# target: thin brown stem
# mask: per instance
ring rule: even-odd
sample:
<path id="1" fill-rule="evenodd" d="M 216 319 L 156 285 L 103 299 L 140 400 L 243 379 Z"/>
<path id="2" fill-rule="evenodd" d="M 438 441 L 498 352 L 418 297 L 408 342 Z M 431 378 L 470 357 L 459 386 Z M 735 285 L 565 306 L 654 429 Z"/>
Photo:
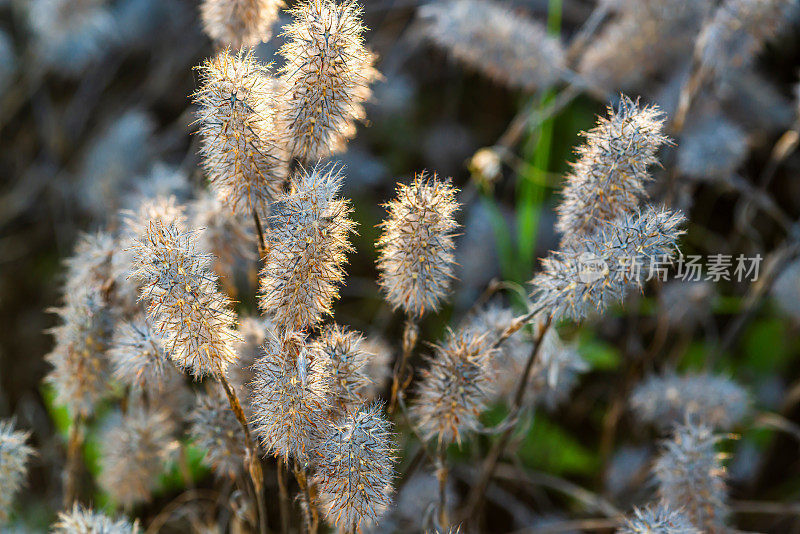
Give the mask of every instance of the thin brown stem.
<path id="1" fill-rule="evenodd" d="M 390 414 L 394 412 L 397 404 L 398 396 L 402 395 L 408 381 L 405 376 L 408 361 L 417 343 L 419 332 L 419 328 L 416 320 L 409 317 L 405 321 L 402 344 L 402 353 L 400 358 L 396 363 L 394 367 L 391 394 L 391 398 L 388 411 Z"/>
<path id="2" fill-rule="evenodd" d="M 252 213 L 259 240 L 259 253 L 261 258 L 264 258 L 267 249 L 262 225 L 258 214 L 254 208 Z"/>
<path id="3" fill-rule="evenodd" d="M 306 473 L 296 465 L 294 467 L 294 475 L 300 487 L 303 501 L 303 512 L 308 534 L 316 534 L 318 526 L 318 514 L 312 500 L 307 478 Z"/>
<path id="4" fill-rule="evenodd" d="M 438 520 L 441 527 L 445 532 L 448 528 L 449 524 L 449 519 L 447 511 L 447 485 L 448 475 L 446 446 L 442 441 L 438 448 L 437 475 L 439 490 L 439 501 Z"/>
<path id="5" fill-rule="evenodd" d="M 290 522 L 290 504 L 286 477 L 287 469 L 283 458 L 279 457 L 277 461 L 277 482 L 279 490 L 279 506 L 282 534 L 289 534 Z"/>
<path id="6" fill-rule="evenodd" d="M 84 420 L 82 415 L 76 415 L 72 423 L 70 430 L 67 452 L 67 465 L 65 475 L 65 481 L 63 501 L 64 508 L 69 508 L 77 500 L 82 463 L 82 449 Z"/>

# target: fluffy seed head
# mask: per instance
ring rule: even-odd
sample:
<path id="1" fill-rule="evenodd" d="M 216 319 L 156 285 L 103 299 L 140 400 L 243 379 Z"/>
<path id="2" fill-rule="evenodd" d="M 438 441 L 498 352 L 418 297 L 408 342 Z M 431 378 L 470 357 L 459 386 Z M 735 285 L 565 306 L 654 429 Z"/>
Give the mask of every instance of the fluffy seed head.
<path id="1" fill-rule="evenodd" d="M 589 369 L 589 365 L 581 356 L 574 344 L 563 341 L 555 328 L 549 328 L 541 340 L 542 345 L 539 352 L 539 356 L 531 372 L 531 386 L 534 402 L 552 411 L 564 402 L 576 384 L 580 375 L 584 373 Z M 516 376 L 521 376 L 524 372 L 525 360 L 518 365 Z"/>
<path id="2" fill-rule="evenodd" d="M 260 308 L 271 316 L 276 324 L 289 329 L 300 329 L 317 323 L 325 315 L 330 314 L 333 301 L 338 297 L 338 287 L 344 279 L 343 265 L 352 246 L 347 239 L 349 233 L 353 231 L 354 223 L 349 217 L 351 209 L 348 202 L 337 196 L 343 179 L 339 169 L 333 166 L 319 166 L 309 171 L 303 171 L 293 178 L 291 191 L 281 196 L 274 206 L 268 220 L 267 249 L 260 281 Z"/>
<path id="3" fill-rule="evenodd" d="M 0 494 L 0 526 L 8 520 L 14 498 L 24 482 L 27 474 L 27 463 L 34 450 L 25 443 L 31 435 L 26 432 L 15 431 L 12 421 L 0 421 L 0 487 L 4 488 Z"/>
<path id="4" fill-rule="evenodd" d="M 242 392 L 241 400 L 245 406 L 249 405 L 252 382 L 254 378 L 254 365 L 263 352 L 262 347 L 274 329 L 270 321 L 262 317 L 245 317 L 240 320 L 239 331 L 240 342 L 235 346 L 238 357 L 236 364 L 229 367 L 230 382 Z"/>
<path id="5" fill-rule="evenodd" d="M 325 374 L 330 381 L 330 399 L 333 407 L 339 410 L 357 406 L 361 400 L 361 393 L 369 379 L 365 371 L 365 366 L 369 356 L 361 347 L 363 338 L 359 333 L 351 331 L 341 326 L 334 324 L 326 327 L 317 339 L 312 342 L 311 347 L 315 358 L 319 358 Z"/>
<path id="6" fill-rule="evenodd" d="M 198 67 L 201 73 L 201 89 L 193 96 L 198 108 L 198 116 L 202 163 L 214 192 L 229 207 L 248 216 L 254 211 L 260 213 L 266 210 L 270 201 L 278 194 L 285 180 L 288 168 L 288 160 L 278 141 L 276 82 L 270 78 L 268 67 L 259 64 L 251 51 L 243 49 L 233 56 L 227 49 Z"/>
<path id="7" fill-rule="evenodd" d="M 206 34 L 221 46 L 237 49 L 243 47 L 253 47 L 263 41 L 268 41 L 272 34 L 272 26 L 278 19 L 279 11 L 284 5 L 283 0 L 204 0 L 201 6 L 201 17 Z"/>
<path id="8" fill-rule="evenodd" d="M 700 530 L 694 527 L 688 519 L 682 513 L 674 511 L 661 504 L 656 506 L 652 505 L 643 509 L 635 508 L 634 513 L 631 517 L 626 518 L 624 526 L 618 530 L 618 534 L 700 534 Z"/>
<path id="9" fill-rule="evenodd" d="M 162 384 L 165 373 L 171 366 L 163 347 L 163 339 L 153 329 L 144 317 L 138 317 L 132 322 L 122 322 L 117 325 L 108 353 L 113 368 L 114 376 L 123 384 L 136 388 L 158 387 Z"/>
<path id="10" fill-rule="evenodd" d="M 390 423 L 383 417 L 381 404 L 363 404 L 351 412 L 349 411 L 325 428 L 319 442 L 317 480 L 323 512 L 327 521 L 344 532 L 357 532 L 361 526 L 376 522 L 389 506 L 396 451 L 390 433 Z"/>
<path id="11" fill-rule="evenodd" d="M 256 363 L 252 399 L 254 414 L 253 422 L 264 449 L 276 456 L 291 457 L 302 463 L 307 461 L 314 441 L 324 424 L 324 417 L 329 409 L 328 390 L 329 381 L 318 359 L 313 358 L 304 335 L 290 331 L 280 338 L 272 334 L 264 347 L 264 354 Z"/>
<path id="12" fill-rule="evenodd" d="M 418 388 L 418 397 L 410 412 L 419 426 L 425 439 L 437 437 L 438 442 L 448 444 L 455 442 L 460 443 L 462 432 L 476 428 L 479 416 L 484 407 L 490 391 L 491 375 L 490 362 L 494 355 L 491 344 L 484 335 L 477 336 L 470 332 L 461 331 L 457 333 L 450 333 L 446 343 L 436 347 L 435 356 L 429 359 L 429 368 L 422 371 L 422 380 Z"/>
<path id="13" fill-rule="evenodd" d="M 361 393 L 366 400 L 373 400 L 378 397 L 383 388 L 387 386 L 391 373 L 390 363 L 394 352 L 392 348 L 386 341 L 379 337 L 369 335 L 361 342 L 361 348 L 366 355 L 366 362 L 365 369 L 368 379 Z"/>
<path id="14" fill-rule="evenodd" d="M 173 225 L 165 226 L 157 220 L 148 229 L 145 236 L 135 241 L 132 277 L 141 284 L 141 298 L 148 304 L 148 316 L 158 334 L 163 337 L 165 349 L 174 362 L 196 377 L 224 372 L 225 367 L 235 360 L 234 344 L 237 340 L 234 329 L 235 317 L 229 299 L 218 290 L 216 277 L 210 270 L 211 257 L 196 252 L 196 233 L 182 232 Z"/>
<path id="15" fill-rule="evenodd" d="M 249 230 L 252 226 L 251 217 L 245 217 L 230 210 L 213 195 L 208 193 L 203 193 L 191 204 L 192 222 L 192 227 L 198 228 L 198 246 L 199 250 L 207 251 L 214 255 L 214 271 L 224 280 L 235 280 L 234 267 L 242 260 L 252 261 L 256 259 L 255 251 L 257 247 L 253 232 Z"/>
<path id="16" fill-rule="evenodd" d="M 132 524 L 125 520 L 114 520 L 100 513 L 97 513 L 88 508 L 84 508 L 75 503 L 71 511 L 65 511 L 59 512 L 57 521 L 50 530 L 52 534 L 137 534 L 141 532 L 137 524 Z"/>
<path id="17" fill-rule="evenodd" d="M 449 0 L 425 5 L 418 11 L 424 23 L 424 30 L 429 39 L 452 54 L 456 58 L 471 67 L 483 72 L 492 78 L 510 86 L 531 90 L 548 87 L 558 81 L 565 64 L 565 53 L 558 39 L 548 36 L 546 30 L 541 24 L 526 17 L 499 3 L 486 0 Z"/>
<path id="18" fill-rule="evenodd" d="M 90 288 L 97 290 L 109 291 L 113 282 L 113 260 L 120 247 L 116 239 L 110 234 L 102 232 L 91 234 L 84 234 L 78 238 L 73 255 L 64 262 L 66 267 L 66 274 L 63 292 L 66 297 Z"/>
<path id="19" fill-rule="evenodd" d="M 189 416 L 190 434 L 196 445 L 206 451 L 205 462 L 213 468 L 217 475 L 233 479 L 242 473 L 245 455 L 245 439 L 243 430 L 230 407 L 226 396 L 221 392 L 220 388 L 216 388 L 211 392 L 197 395 L 194 407 Z"/>
<path id="20" fill-rule="evenodd" d="M 720 439 L 713 434 L 709 427 L 689 423 L 676 428 L 673 437 L 663 443 L 663 449 L 653 468 L 654 477 L 658 484 L 658 493 L 663 503 L 671 509 L 680 510 L 688 517 L 692 524 L 706 532 L 717 533 L 724 531 L 724 520 L 727 514 L 727 500 L 725 480 L 725 471 L 715 450 L 715 445 Z"/>
<path id="21" fill-rule="evenodd" d="M 668 323 L 671 327 L 678 329 L 692 329 L 699 324 L 703 324 L 712 315 L 712 304 L 715 294 L 713 283 L 706 281 L 680 281 L 676 280 L 663 285 L 659 298 L 658 307 L 660 314 Z"/>
<path id="22" fill-rule="evenodd" d="M 338 4 L 333 0 L 305 0 L 292 10 L 294 21 L 285 30 L 286 44 L 279 50 L 286 62 L 281 70 L 282 80 L 285 84 L 285 129 L 291 153 L 305 163 L 311 163 L 344 150 L 346 142 L 355 135 L 355 122 L 366 118 L 363 104 L 371 95 L 370 84 L 380 76 L 373 66 L 375 59 L 373 54 L 364 47 L 363 38 L 362 7 L 353 0 L 345 0 Z"/>
<path id="23" fill-rule="evenodd" d="M 458 227 L 453 214 L 459 208 L 455 198 L 457 191 L 448 180 L 439 180 L 435 174 L 431 178 L 421 173 L 409 184 L 398 184 L 396 191 L 397 198 L 386 204 L 388 218 L 381 223 L 382 233 L 377 243 L 379 254 L 377 265 L 380 272 L 379 282 L 389 302 L 396 308 L 402 307 L 409 316 L 420 317 L 427 311 L 435 311 L 449 289 L 454 267 L 454 230 Z"/>
<path id="24" fill-rule="evenodd" d="M 579 241 L 583 237 L 590 235 L 601 223 L 635 211 L 641 198 L 646 196 L 644 185 L 652 179 L 647 168 L 657 163 L 656 152 L 668 139 L 661 133 L 664 119 L 657 107 L 643 107 L 623 96 L 617 108 L 608 108 L 608 118 L 600 118 L 596 127 L 585 133 L 586 144 L 577 149 L 578 159 L 572 166 L 572 172 L 567 176 L 562 201 L 557 210 L 559 217 L 555 228 L 563 234 L 562 243 Z"/>

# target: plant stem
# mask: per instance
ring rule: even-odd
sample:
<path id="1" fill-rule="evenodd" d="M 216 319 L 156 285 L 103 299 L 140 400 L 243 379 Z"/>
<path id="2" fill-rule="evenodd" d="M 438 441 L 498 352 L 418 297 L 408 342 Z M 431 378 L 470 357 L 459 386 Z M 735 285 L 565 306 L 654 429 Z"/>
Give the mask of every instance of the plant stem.
<path id="1" fill-rule="evenodd" d="M 439 487 L 439 511 L 438 520 L 442 529 L 446 531 L 449 526 L 449 519 L 447 511 L 447 486 L 448 474 L 446 449 L 446 445 L 440 441 L 438 449 L 438 457 L 437 476 Z"/>
<path id="2" fill-rule="evenodd" d="M 419 328 L 416 319 L 407 317 L 404 327 L 402 342 L 402 353 L 401 357 L 396 363 L 393 372 L 393 377 L 391 393 L 391 398 L 388 411 L 390 414 L 394 412 L 397 404 L 398 396 L 403 394 L 403 391 L 407 385 L 408 380 L 405 379 L 405 374 L 408 361 L 416 345 L 419 334 Z"/>
<path id="3" fill-rule="evenodd" d="M 78 496 L 78 491 L 79 479 L 81 472 L 81 458 L 83 438 L 83 432 L 84 420 L 82 415 L 76 415 L 72 423 L 70 430 L 67 453 L 67 463 L 63 501 L 64 508 L 69 508 L 76 500 Z"/>
<path id="4" fill-rule="evenodd" d="M 267 249 L 264 236 L 263 229 L 260 219 L 255 209 L 253 209 L 252 212 L 253 218 L 256 228 L 259 240 L 259 247 L 260 257 L 263 258 L 266 254 Z"/>
<path id="5" fill-rule="evenodd" d="M 289 496 L 287 488 L 287 482 L 285 477 L 287 470 L 286 465 L 282 457 L 278 457 L 277 466 L 277 480 L 279 491 L 279 505 L 282 533 L 285 534 L 289 534 L 290 516 L 290 511 Z"/>
<path id="6" fill-rule="evenodd" d="M 295 464 L 294 469 L 294 475 L 301 489 L 304 503 L 303 510 L 308 533 L 311 534 L 316 534 L 318 527 L 318 516 L 316 508 L 313 504 L 305 471 L 299 468 Z"/>

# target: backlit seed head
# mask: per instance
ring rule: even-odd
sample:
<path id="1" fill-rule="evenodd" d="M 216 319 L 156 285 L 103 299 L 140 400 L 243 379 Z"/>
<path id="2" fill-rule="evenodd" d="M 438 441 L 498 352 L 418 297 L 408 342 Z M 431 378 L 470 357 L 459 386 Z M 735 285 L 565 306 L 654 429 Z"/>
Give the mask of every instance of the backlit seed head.
<path id="1" fill-rule="evenodd" d="M 322 510 L 326 520 L 344 532 L 354 532 L 364 526 L 377 522 L 389 506 L 396 451 L 390 432 L 390 422 L 383 416 L 381 404 L 364 404 L 349 411 L 333 422 L 327 424 L 319 441 L 316 478 Z"/>
<path id="2" fill-rule="evenodd" d="M 361 392 L 369 380 L 365 370 L 365 366 L 369 355 L 362 348 L 363 337 L 359 333 L 350 331 L 344 327 L 334 324 L 326 327 L 321 333 L 311 344 L 311 350 L 315 352 L 314 357 L 319 359 L 330 382 L 330 399 L 333 407 L 339 411 L 358 406 L 362 400 Z"/>
<path id="3" fill-rule="evenodd" d="M 237 212 L 250 216 L 252 212 L 263 213 L 268 209 L 269 202 L 278 194 L 285 181 L 288 170 L 288 159 L 278 140 L 278 106 L 276 82 L 270 78 L 268 67 L 259 64 L 251 50 L 244 49 L 233 55 L 226 49 L 199 67 L 201 75 L 201 89 L 193 96 L 198 108 L 198 116 L 202 163 L 213 190 L 221 201 Z"/>
<path id="4" fill-rule="evenodd" d="M 229 299 L 217 289 L 217 278 L 210 270 L 211 256 L 196 252 L 196 233 L 181 231 L 173 225 L 167 227 L 157 220 L 148 229 L 145 236 L 136 240 L 133 248 L 134 258 L 131 277 L 141 285 L 141 299 L 148 305 L 148 317 L 157 333 L 163 337 L 165 349 L 174 362 L 196 377 L 224 372 L 226 366 L 235 360 L 234 344 L 238 341 L 234 328 L 236 318 Z"/>
<path id="5" fill-rule="evenodd" d="M 344 150 L 347 141 L 355 135 L 355 122 L 365 119 L 364 103 L 371 95 L 370 84 L 380 76 L 374 67 L 375 57 L 363 44 L 362 8 L 356 1 L 348 0 L 337 3 L 333 0 L 303 0 L 292 12 L 294 22 L 285 27 L 286 44 L 279 51 L 286 61 L 281 70 L 281 78 L 285 85 L 285 130 L 291 154 L 307 165 Z"/>
<path id="6" fill-rule="evenodd" d="M 201 393 L 196 396 L 195 404 L 189 416 L 190 434 L 195 444 L 206 453 L 204 461 L 213 468 L 218 476 L 234 479 L 243 472 L 245 453 L 245 437 L 241 426 L 230 407 L 228 400 L 222 389 L 218 387 L 207 393 Z"/>
<path id="7" fill-rule="evenodd" d="M 135 244 L 135 240 L 146 235 L 152 223 L 157 221 L 164 226 L 174 226 L 182 230 L 186 229 L 187 219 L 184 206 L 178 202 L 174 196 L 156 196 L 158 197 L 144 199 L 140 202 L 135 210 L 124 210 L 120 212 L 123 225 L 122 229 L 124 248 L 127 249 Z"/>
<path id="8" fill-rule="evenodd" d="M 238 358 L 236 364 L 229 366 L 229 377 L 231 384 L 241 392 L 240 399 L 247 410 L 251 396 L 256 362 L 263 353 L 263 345 L 274 331 L 272 323 L 264 317 L 243 317 L 240 322 L 238 334 L 240 340 L 235 347 Z"/>
<path id="9" fill-rule="evenodd" d="M 163 346 L 163 339 L 152 327 L 145 317 L 141 316 L 130 322 L 125 321 L 117 324 L 109 349 L 108 354 L 112 364 L 114 375 L 121 383 L 134 388 L 159 388 L 163 383 L 165 373 L 172 367 Z"/>
<path id="10" fill-rule="evenodd" d="M 57 521 L 51 528 L 51 534 L 138 534 L 142 531 L 138 527 L 138 523 L 132 524 L 123 519 L 114 520 L 100 513 L 95 512 L 89 508 L 84 508 L 76 502 L 71 511 L 59 512 Z"/>
<path id="11" fill-rule="evenodd" d="M 66 274 L 63 292 L 65 297 L 84 291 L 88 288 L 92 288 L 97 291 L 110 291 L 114 275 L 114 256 L 119 253 L 120 249 L 119 243 L 111 234 L 102 232 L 91 234 L 84 234 L 79 237 L 73 255 L 64 262 L 66 267 Z"/>
<path id="12" fill-rule="evenodd" d="M 700 534 L 701 531 L 694 527 L 684 513 L 673 511 L 662 504 L 649 506 L 643 509 L 635 508 L 632 516 L 626 518 L 624 526 L 618 530 L 618 534 Z"/>
<path id="13" fill-rule="evenodd" d="M 279 197 L 268 219 L 267 248 L 260 280 L 260 307 L 277 325 L 289 329 L 301 329 L 319 322 L 323 316 L 330 314 L 333 301 L 338 297 L 338 286 L 343 282 L 346 253 L 353 249 L 347 238 L 356 225 L 349 217 L 351 210 L 349 202 L 338 197 L 343 177 L 338 168 L 333 166 L 318 166 L 311 170 L 303 170 L 292 179 L 292 190 Z"/>
<path id="14" fill-rule="evenodd" d="M 365 371 L 368 379 L 361 392 L 364 399 L 369 401 L 377 399 L 380 394 L 388 384 L 391 374 L 391 369 L 390 365 L 394 355 L 394 350 L 385 340 L 380 337 L 372 335 L 368 335 L 362 342 L 360 347 L 366 355 L 366 360 Z"/>
<path id="15" fill-rule="evenodd" d="M 16 494 L 24 483 L 27 475 L 29 457 L 34 454 L 34 450 L 26 444 L 31 434 L 25 432 L 15 431 L 12 421 L 0 420 L 0 486 L 2 490 L 0 494 L 0 525 L 4 524 L 9 518 L 12 504 Z"/>
<path id="16" fill-rule="evenodd" d="M 217 42 L 219 46 L 237 49 L 243 47 L 253 47 L 264 41 L 269 41 L 272 34 L 272 26 L 278 19 L 279 11 L 284 5 L 283 0 L 204 0 L 201 6 L 201 17 L 206 34 Z"/>
<path id="17" fill-rule="evenodd" d="M 456 333 L 449 333 L 445 344 L 435 347 L 435 356 L 429 359 L 429 368 L 422 371 L 422 380 L 418 387 L 416 400 L 411 409 L 411 415 L 418 425 L 425 439 L 436 437 L 438 442 L 448 444 L 455 442 L 460 443 L 463 432 L 477 427 L 480 414 L 484 407 L 491 391 L 491 361 L 495 353 L 490 342 L 485 335 L 479 335 L 466 331 L 460 331 Z"/>
<path id="18" fill-rule="evenodd" d="M 439 180 L 435 174 L 431 178 L 420 172 L 410 184 L 398 184 L 395 199 L 386 204 L 389 216 L 381 223 L 382 233 L 377 243 L 379 254 L 377 265 L 380 272 L 379 283 L 389 301 L 395 308 L 402 307 L 409 316 L 420 317 L 427 311 L 435 311 L 449 290 L 454 268 L 454 231 L 458 227 L 453 214 L 459 208 L 455 198 L 457 191 L 448 180 Z"/>

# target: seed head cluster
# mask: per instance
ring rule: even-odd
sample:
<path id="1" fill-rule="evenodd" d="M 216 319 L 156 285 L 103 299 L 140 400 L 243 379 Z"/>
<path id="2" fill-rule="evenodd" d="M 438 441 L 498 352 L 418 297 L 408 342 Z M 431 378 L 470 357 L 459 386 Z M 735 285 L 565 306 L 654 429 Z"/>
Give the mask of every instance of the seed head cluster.
<path id="1" fill-rule="evenodd" d="M 334 407 L 339 410 L 357 407 L 369 379 L 365 371 L 365 366 L 369 356 L 362 348 L 363 336 L 338 325 L 334 324 L 325 328 L 317 339 L 312 342 L 311 349 L 314 353 L 314 358 L 319 358 L 323 371 L 330 381 L 330 400 Z"/>
<path id="2" fill-rule="evenodd" d="M 272 34 L 272 26 L 277 21 L 280 8 L 285 4 L 282 0 L 204 0 L 201 6 L 201 17 L 205 32 L 221 46 L 236 49 L 243 47 L 253 47 L 263 41 L 268 41 Z"/>
<path id="3" fill-rule="evenodd" d="M 149 386 L 157 386 L 163 383 L 165 372 L 172 367 L 163 346 L 163 339 L 152 328 L 146 318 L 141 317 L 132 322 L 122 322 L 118 324 L 108 351 L 108 356 L 112 364 L 114 376 L 123 384 L 133 387 L 145 388 Z"/>

